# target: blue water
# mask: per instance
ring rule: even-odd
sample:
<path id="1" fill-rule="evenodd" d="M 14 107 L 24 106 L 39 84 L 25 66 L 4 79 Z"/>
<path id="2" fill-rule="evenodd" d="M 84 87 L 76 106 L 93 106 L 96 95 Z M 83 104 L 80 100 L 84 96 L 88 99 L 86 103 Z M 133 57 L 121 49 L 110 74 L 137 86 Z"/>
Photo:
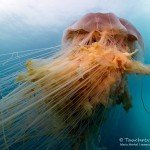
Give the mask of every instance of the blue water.
<path id="1" fill-rule="evenodd" d="M 141 139 L 145 138 L 150 139 L 150 114 L 144 109 L 141 97 L 141 89 L 142 87 L 142 92 L 144 103 L 147 109 L 150 113 L 150 77 L 146 76 L 141 76 L 133 75 L 129 77 L 129 87 L 132 98 L 133 107 L 128 111 L 130 112 L 125 112 L 121 106 L 117 106 L 113 108 L 109 116 L 105 122 L 102 127 L 100 141 L 104 149 L 107 146 L 112 149 L 133 149 L 133 148 L 137 149 L 141 149 L 150 148 L 150 147 L 121 147 L 119 139 L 122 138 L 125 140 L 125 138 L 134 139 L 141 138 Z M 0 23 L 0 54 L 8 53 L 9 52 L 26 50 L 53 46 L 61 44 L 61 38 L 63 34 L 64 29 L 66 28 L 67 24 L 57 25 L 57 30 L 56 27 L 51 28 L 47 26 L 48 27 L 44 27 L 38 26 L 34 27 L 26 24 L 16 17 L 15 19 L 8 19 L 4 22 Z M 128 12 L 122 16 L 127 19 L 134 24 L 141 34 L 143 38 L 145 47 L 144 54 L 144 61 L 146 64 L 150 64 L 150 32 L 149 28 L 150 18 L 149 12 L 142 12 L 142 10 L 140 14 L 137 6 L 137 15 L 135 10 L 133 15 L 131 12 L 130 7 L 125 11 Z M 98 8 L 92 8 L 88 11 L 93 12 L 100 10 L 102 10 Z M 85 12 L 81 11 L 76 18 L 82 16 Z M 121 16 L 117 11 L 117 15 Z M 71 19 L 68 24 L 72 22 Z M 129 6 L 130 4 L 128 0 Z"/>

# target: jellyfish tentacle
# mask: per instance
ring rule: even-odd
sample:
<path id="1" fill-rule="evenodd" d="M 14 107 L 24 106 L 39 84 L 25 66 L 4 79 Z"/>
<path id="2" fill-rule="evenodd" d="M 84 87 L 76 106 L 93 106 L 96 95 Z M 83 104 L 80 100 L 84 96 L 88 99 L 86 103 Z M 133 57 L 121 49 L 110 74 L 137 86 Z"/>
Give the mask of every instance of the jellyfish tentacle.
<path id="1" fill-rule="evenodd" d="M 122 81 L 117 92 L 118 94 L 117 100 L 114 102 L 117 104 L 122 104 L 125 111 L 128 111 L 132 106 L 132 101 L 130 100 L 132 100 L 130 95 L 129 92 L 127 84 L 127 78 L 125 77 Z"/>
<path id="2" fill-rule="evenodd" d="M 145 65 L 140 62 L 136 61 L 132 61 L 129 67 L 127 67 L 127 72 L 131 73 L 135 73 L 140 74 L 150 75 L 150 65 Z"/>
<path id="3" fill-rule="evenodd" d="M 106 43 L 107 38 L 108 34 L 108 32 L 107 31 L 103 31 L 101 34 L 101 37 L 99 41 L 100 44 L 105 45 Z"/>
<path id="4" fill-rule="evenodd" d="M 88 79 L 86 79 L 77 86 L 75 87 L 75 89 L 73 88 L 73 90 L 70 91 L 65 97 L 62 98 L 65 100 L 69 95 L 71 95 L 71 93 L 73 94 L 73 93 L 78 92 L 82 88 L 82 86 L 85 86 L 85 84 L 84 83 L 88 84 L 88 82 L 86 80 Z M 71 103 L 71 101 L 67 103 L 67 105 L 64 106 L 64 107 L 67 107 L 67 105 L 69 105 L 69 103 Z M 42 115 L 45 115 L 46 113 L 49 113 L 50 109 L 47 112 L 45 112 L 45 114 Z M 37 119 L 40 119 L 38 118 L 36 119 L 36 121 L 39 121 Z M 94 72 L 93 72 L 93 75 L 94 75 Z M 61 111 L 61 109 L 58 110 Z M 82 95 L 80 95 L 81 97 Z M 66 117 L 69 118 L 69 117 Z M 83 85 L 81 86 L 81 85 Z M 76 108 L 77 109 L 77 107 Z M 91 75 L 92 75 L 92 74 Z M 79 95 L 79 94 L 78 94 Z M 63 101 L 62 101 L 63 102 Z M 82 102 L 82 101 L 81 102 Z M 64 109 L 64 108 L 63 108 Z M 58 112 L 57 112 L 58 113 Z M 72 112 L 73 113 L 73 112 Z M 71 116 L 71 115 L 70 115 Z M 42 117 L 42 116 L 41 117 Z"/>
<path id="5" fill-rule="evenodd" d="M 86 45 L 91 39 L 93 35 L 94 31 L 93 31 L 89 33 L 86 38 L 85 37 L 79 45 Z"/>
<path id="6" fill-rule="evenodd" d="M 19 62 L 20 63 L 16 63 L 12 64 L 12 62 L 10 67 L 5 66 L 5 65 L 1 67 L 5 67 L 5 68 L 1 70 L 2 75 L 8 75 L 8 73 L 11 73 L 17 70 L 20 71 L 21 71 L 24 64 L 26 60 L 24 61 L 23 62 L 23 58 L 18 58 L 20 59 Z M 50 55 L 58 53 L 56 51 L 59 51 L 59 49 L 57 50 L 53 52 L 49 52 L 41 54 L 40 53 L 39 57 L 35 51 L 36 56 L 32 56 L 32 59 L 35 59 L 40 57 L 42 60 L 42 57 L 45 57 L 49 54 Z M 30 59 L 29 55 L 30 56 L 29 54 L 28 59 Z M 56 58 L 56 55 L 55 56 Z"/>
<path id="7" fill-rule="evenodd" d="M 135 49 L 135 51 L 131 53 L 126 52 L 122 53 L 127 56 L 129 58 L 130 58 L 136 54 L 136 52 L 137 54 L 139 50 L 137 49 Z"/>

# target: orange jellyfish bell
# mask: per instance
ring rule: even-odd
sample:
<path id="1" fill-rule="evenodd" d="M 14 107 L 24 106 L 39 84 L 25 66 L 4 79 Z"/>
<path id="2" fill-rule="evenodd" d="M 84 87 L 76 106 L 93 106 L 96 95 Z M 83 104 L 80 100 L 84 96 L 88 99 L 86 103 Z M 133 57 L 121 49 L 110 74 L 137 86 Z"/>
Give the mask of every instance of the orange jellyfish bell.
<path id="1" fill-rule="evenodd" d="M 117 17 L 115 14 L 111 13 L 91 13 L 87 14 L 73 24 L 67 28 L 63 36 L 63 39 L 62 39 L 64 46 L 68 40 L 73 42 L 72 39 L 75 35 L 80 34 L 87 34 L 95 31 L 99 31 L 102 33 L 114 35 L 120 34 L 122 37 L 126 37 L 126 40 L 131 44 L 129 45 L 133 44 L 133 42 L 137 41 L 139 45 L 143 48 L 143 42 L 142 38 L 140 34 L 134 26 L 128 21 L 124 19 Z"/>

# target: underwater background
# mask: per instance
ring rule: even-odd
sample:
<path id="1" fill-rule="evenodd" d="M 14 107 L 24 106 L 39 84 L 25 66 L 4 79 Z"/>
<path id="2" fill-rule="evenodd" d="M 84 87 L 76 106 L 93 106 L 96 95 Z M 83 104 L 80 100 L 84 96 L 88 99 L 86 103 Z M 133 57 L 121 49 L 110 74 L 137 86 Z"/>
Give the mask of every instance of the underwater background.
<path id="1" fill-rule="evenodd" d="M 150 1 L 139 0 L 138 2 L 135 0 L 125 0 L 127 1 L 119 0 L 84 0 L 80 1 L 72 0 L 64 0 L 63 2 L 58 0 L 53 1 L 51 0 L 32 0 L 32 2 L 28 0 L 24 0 L 20 1 L 16 0 L 0 0 L 0 55 L 6 54 L 12 52 L 30 50 L 55 46 L 61 44 L 61 38 L 66 27 L 68 26 L 85 14 L 91 12 L 111 12 L 115 13 L 118 17 L 124 18 L 130 21 L 138 30 L 141 34 L 143 38 L 144 44 L 143 58 L 140 59 L 146 63 L 146 64 L 150 64 L 150 26 L 149 28 L 150 20 Z M 102 126 L 100 133 L 98 138 L 100 142 L 100 146 L 104 148 L 107 147 L 111 149 L 128 148 L 144 149 L 149 147 L 120 147 L 120 138 L 127 138 L 131 139 L 144 138 L 150 139 L 150 77 L 146 76 L 133 75 L 129 77 L 129 87 L 132 99 L 133 105 L 129 112 L 125 112 L 121 106 L 117 106 L 112 109 L 109 114 Z"/>

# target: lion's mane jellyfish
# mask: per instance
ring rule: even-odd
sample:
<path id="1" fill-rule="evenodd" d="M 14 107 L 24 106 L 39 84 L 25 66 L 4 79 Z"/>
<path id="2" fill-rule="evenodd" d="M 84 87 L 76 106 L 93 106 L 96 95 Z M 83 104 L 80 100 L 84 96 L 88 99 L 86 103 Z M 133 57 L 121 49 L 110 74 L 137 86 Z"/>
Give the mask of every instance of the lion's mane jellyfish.
<path id="1" fill-rule="evenodd" d="M 61 149 L 60 145 L 64 145 L 74 149 L 78 149 L 90 135 L 96 133 L 98 130 L 105 114 L 106 110 L 118 104 L 122 105 L 125 110 L 128 111 L 132 105 L 131 102 L 127 84 L 127 74 L 135 73 L 140 74 L 150 74 L 150 67 L 143 64 L 139 61 L 137 61 L 137 55 L 143 47 L 143 42 L 140 34 L 131 23 L 110 13 L 91 13 L 84 16 L 66 29 L 62 39 L 62 50 L 57 54 L 52 57 L 44 59 L 29 59 L 26 63 L 26 71 L 19 73 L 16 78 L 16 82 L 20 82 L 19 86 L 0 100 L 0 144 L 1 148 L 9 148 L 16 145 L 18 149 L 22 147 L 30 149 L 36 148 L 47 149 Z"/>

